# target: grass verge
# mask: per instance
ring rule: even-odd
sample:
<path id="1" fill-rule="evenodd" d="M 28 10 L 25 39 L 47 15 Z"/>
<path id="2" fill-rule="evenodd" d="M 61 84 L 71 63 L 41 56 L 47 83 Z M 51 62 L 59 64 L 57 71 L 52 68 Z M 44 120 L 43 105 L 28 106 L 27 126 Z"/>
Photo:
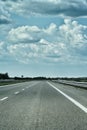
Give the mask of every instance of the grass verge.
<path id="1" fill-rule="evenodd" d="M 25 80 L 15 80 L 13 81 L 2 81 L 0 82 L 0 86 L 8 85 L 13 84 L 19 83 L 26 82 Z"/>

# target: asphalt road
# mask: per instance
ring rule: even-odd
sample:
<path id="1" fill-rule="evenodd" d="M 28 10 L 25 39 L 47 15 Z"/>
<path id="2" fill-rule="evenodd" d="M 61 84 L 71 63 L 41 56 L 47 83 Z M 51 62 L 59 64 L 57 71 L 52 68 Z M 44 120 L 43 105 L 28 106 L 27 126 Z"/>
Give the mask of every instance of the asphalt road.
<path id="1" fill-rule="evenodd" d="M 9 85 L 5 87 L 0 87 L 0 130 L 87 130 L 87 90 L 76 88 L 69 86 L 52 82 L 50 81 L 34 81 L 30 82 L 22 83 L 14 85 Z"/>

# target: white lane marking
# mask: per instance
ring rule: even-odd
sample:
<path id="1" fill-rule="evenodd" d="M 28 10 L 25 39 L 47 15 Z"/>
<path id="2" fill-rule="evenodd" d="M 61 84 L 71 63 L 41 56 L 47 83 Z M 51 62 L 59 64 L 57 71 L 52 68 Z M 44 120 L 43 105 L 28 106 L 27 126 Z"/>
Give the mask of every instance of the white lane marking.
<path id="1" fill-rule="evenodd" d="M 85 107 L 77 101 L 66 94 L 59 89 L 55 87 L 55 86 L 48 82 L 47 82 L 49 85 L 60 93 L 73 103 L 82 110 L 86 113 L 87 113 L 87 108 Z"/>
<path id="2" fill-rule="evenodd" d="M 7 97 L 3 97 L 5 98 L 0 99 L 0 101 L 3 101 L 9 98 Z"/>
<path id="3" fill-rule="evenodd" d="M 18 91 L 13 94 L 19 94 L 19 91 Z"/>
<path id="4" fill-rule="evenodd" d="M 25 89 L 22 89 L 23 92 Z"/>

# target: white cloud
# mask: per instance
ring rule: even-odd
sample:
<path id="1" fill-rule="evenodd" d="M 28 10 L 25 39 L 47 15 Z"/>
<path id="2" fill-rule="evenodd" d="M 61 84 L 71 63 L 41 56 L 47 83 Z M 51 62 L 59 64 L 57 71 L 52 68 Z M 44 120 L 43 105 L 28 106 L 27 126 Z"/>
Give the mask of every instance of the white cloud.
<path id="1" fill-rule="evenodd" d="M 52 62 L 56 60 L 57 61 L 62 60 L 61 57 L 63 52 L 60 50 L 63 50 L 60 44 L 60 48 L 61 47 L 59 50 L 57 45 L 50 44 L 52 45 L 48 44 L 50 45 L 43 44 L 39 45 L 41 44 L 23 44 L 25 45 L 21 44 L 14 44 L 16 45 L 12 45 L 8 47 L 8 49 L 11 55 L 13 55 L 16 59 L 16 60 L 26 63 L 33 62 L 31 61 L 36 62 L 40 62 L 44 60 L 46 63 L 46 60 L 50 61 L 49 60 Z"/>
<path id="2" fill-rule="evenodd" d="M 87 31 L 87 26 L 81 25 L 76 21 L 73 21 L 69 19 L 65 19 L 63 24 L 62 25 L 58 27 L 58 26 L 52 23 L 53 24 L 50 24 L 48 28 L 40 28 L 36 26 L 23 26 L 16 28 L 15 28 L 10 31 L 8 36 L 9 40 L 8 49 L 9 53 L 19 60 L 27 63 L 31 61 L 36 61 L 43 60 L 45 61 L 50 60 L 51 62 L 55 61 L 56 62 L 64 62 L 66 61 L 71 63 L 75 61 L 76 62 L 77 60 L 77 62 L 82 60 L 82 62 L 87 60 L 85 59 L 87 58 L 82 58 L 87 56 L 87 36 L 84 31 Z"/>
<path id="3" fill-rule="evenodd" d="M 2 41 L 0 41 L 0 59 L 5 56 L 6 56 L 6 52 L 7 54 L 6 50 L 6 46 L 4 42 Z"/>
<path id="4" fill-rule="evenodd" d="M 40 33 L 40 29 L 36 26 L 21 26 L 23 27 L 19 27 L 15 29 L 14 28 L 10 30 L 12 31 L 9 32 L 8 39 L 14 43 L 18 42 L 21 43 L 19 42 L 23 43 L 26 42 L 30 42 L 30 43 L 38 41 L 40 36 L 39 37 Z"/>
<path id="5" fill-rule="evenodd" d="M 87 41 L 87 39 L 84 34 L 84 30 L 87 30 L 87 26 L 81 25 L 76 22 L 76 21 L 66 20 L 68 19 L 64 20 L 65 23 L 59 27 L 60 33 L 60 37 L 63 37 L 63 43 L 65 39 L 66 44 L 70 45 L 70 46 L 78 48 L 84 46 L 84 45 Z"/>
<path id="6" fill-rule="evenodd" d="M 2 42 L 0 42 L 0 52 L 3 48 L 4 43 Z"/>
<path id="7" fill-rule="evenodd" d="M 47 29 L 44 29 L 44 32 L 50 35 L 55 33 L 56 31 L 57 33 L 57 25 L 53 23 L 51 23 Z"/>

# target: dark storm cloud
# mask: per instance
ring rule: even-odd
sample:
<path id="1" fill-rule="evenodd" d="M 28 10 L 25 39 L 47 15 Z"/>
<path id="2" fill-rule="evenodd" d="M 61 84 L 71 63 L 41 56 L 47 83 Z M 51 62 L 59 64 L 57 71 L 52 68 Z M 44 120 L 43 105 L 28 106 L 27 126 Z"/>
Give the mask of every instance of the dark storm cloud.
<path id="1" fill-rule="evenodd" d="M 61 15 L 65 16 L 74 17 L 87 16 L 87 0 L 61 0 L 60 1 L 54 0 L 42 0 L 44 1 L 40 0 L 24 0 L 26 1 L 22 0 L 2 0 L 4 4 L 5 3 L 8 3 L 8 1 L 11 7 L 11 11 L 14 11 L 18 13 L 24 15 L 28 15 L 29 17 L 29 14 L 38 15 L 36 14 L 43 15 Z M 8 6 L 7 8 L 9 8 Z"/>
<path id="2" fill-rule="evenodd" d="M 66 1 L 62 3 L 63 2 L 59 3 L 47 2 L 39 2 L 35 1 L 37 2 L 32 1 L 34 2 L 29 2 L 29 4 L 26 4 L 25 8 L 26 12 L 30 11 L 30 12 L 39 14 L 56 15 L 61 15 L 74 17 L 85 16 L 87 15 L 87 6 L 86 2 L 85 5 L 83 2 L 73 1 L 69 1 L 67 0 L 67 3 Z"/>

